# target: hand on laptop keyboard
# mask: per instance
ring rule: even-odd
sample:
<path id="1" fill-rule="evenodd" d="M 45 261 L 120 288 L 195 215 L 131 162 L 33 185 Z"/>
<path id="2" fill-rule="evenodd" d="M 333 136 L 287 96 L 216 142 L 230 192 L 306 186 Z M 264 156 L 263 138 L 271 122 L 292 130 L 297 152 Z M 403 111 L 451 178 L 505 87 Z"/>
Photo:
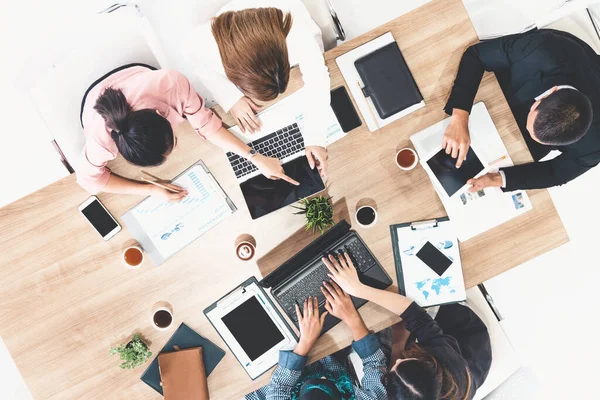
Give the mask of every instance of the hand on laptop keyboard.
<path id="1" fill-rule="evenodd" d="M 323 256 L 322 261 L 327 267 L 334 281 L 346 292 L 354 296 L 359 296 L 359 292 L 363 284 L 360 281 L 358 275 L 358 271 L 355 267 L 348 252 L 345 252 L 343 256 L 335 257 L 330 254 L 327 258 Z"/>

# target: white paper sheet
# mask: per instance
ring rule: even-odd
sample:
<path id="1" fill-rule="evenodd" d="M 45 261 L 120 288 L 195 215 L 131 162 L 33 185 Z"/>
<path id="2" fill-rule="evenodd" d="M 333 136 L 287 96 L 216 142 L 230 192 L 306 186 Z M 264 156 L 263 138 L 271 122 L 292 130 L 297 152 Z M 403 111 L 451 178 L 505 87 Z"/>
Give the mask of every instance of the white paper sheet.
<path id="1" fill-rule="evenodd" d="M 398 242 L 406 296 L 418 303 L 422 307 L 462 301 L 466 298 L 460 253 L 456 234 L 451 221 L 438 222 L 438 228 L 432 228 L 417 230 L 412 230 L 410 226 L 397 228 Z M 428 241 L 453 262 L 451 266 L 440 276 L 415 255 Z"/>
<path id="2" fill-rule="evenodd" d="M 172 183 L 189 190 L 189 194 L 185 199 L 178 203 L 165 202 L 152 197 L 145 200 L 133 209 L 132 213 L 141 227 L 164 258 L 168 258 L 200 236 L 227 217 L 233 212 L 228 203 L 224 194 L 212 176 L 206 173 L 201 165 L 196 165 Z"/>

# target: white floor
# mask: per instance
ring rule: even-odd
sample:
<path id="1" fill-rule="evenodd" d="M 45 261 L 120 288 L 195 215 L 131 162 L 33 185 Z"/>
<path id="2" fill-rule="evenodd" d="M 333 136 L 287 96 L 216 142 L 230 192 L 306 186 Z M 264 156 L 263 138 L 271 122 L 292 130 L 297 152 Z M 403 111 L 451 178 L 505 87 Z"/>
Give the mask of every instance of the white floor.
<path id="1" fill-rule="evenodd" d="M 565 186 L 551 189 L 551 194 L 571 238 L 570 243 L 493 279 L 486 284 L 505 317 L 504 326 L 525 367 L 507 388 L 491 396 L 496 399 L 531 399 L 531 388 L 539 387 L 539 396 L 547 399 L 588 398 L 595 390 L 595 380 L 598 369 L 595 360 L 600 359 L 600 346 L 596 339 L 598 328 L 595 318 L 599 304 L 596 286 L 600 283 L 600 267 L 596 231 L 600 225 L 600 216 L 596 210 L 600 197 L 600 167 Z M 12 79 L 19 75 L 19 69 L 29 56 L 26 43 L 16 43 L 13 37 L 26 37 L 32 26 L 39 28 L 47 25 L 42 17 L 34 21 L 29 10 L 39 3 L 34 0 L 15 1 L 8 13 L 0 14 L 0 43 L 4 52 L 9 54 L 13 62 L 1 65 L 0 84 L 4 95 L 0 108 L 4 117 L 3 134 L 4 151 L 0 161 L 4 187 L 0 192 L 0 207 L 65 175 L 65 173 L 49 145 L 49 134 L 26 97 Z M 356 36 L 427 2 L 428 0 L 397 1 L 389 0 L 332 0 L 349 38 Z M 3 392 L 2 399 L 23 400 L 31 398 L 17 371 L 7 350 L 0 339 L 0 386 Z M 47 16 L 49 10 L 35 14 Z M 531 5 L 533 0 L 520 2 Z"/>

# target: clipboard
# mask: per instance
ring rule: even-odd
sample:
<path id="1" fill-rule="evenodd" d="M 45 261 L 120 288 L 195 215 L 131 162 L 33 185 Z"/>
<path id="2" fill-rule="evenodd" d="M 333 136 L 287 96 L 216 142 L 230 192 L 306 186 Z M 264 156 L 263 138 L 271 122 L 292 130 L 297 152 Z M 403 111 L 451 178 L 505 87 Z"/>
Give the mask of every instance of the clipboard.
<path id="1" fill-rule="evenodd" d="M 423 307 L 428 307 L 455 303 L 466 300 L 466 296 L 458 243 L 458 239 L 447 216 L 436 219 L 391 225 L 390 229 L 399 293 L 413 300 Z M 417 257 L 417 253 L 428 241 L 452 261 L 452 265 L 440 276 Z"/>
<path id="2" fill-rule="evenodd" d="M 204 309 L 203 313 L 252 380 L 254 380 L 266 372 L 279 362 L 279 350 L 292 350 L 296 345 L 299 338 L 276 306 L 259 283 L 256 277 L 252 276 L 211 305 Z M 244 347 L 239 342 L 222 320 L 228 316 L 232 315 L 235 309 L 246 303 L 250 297 L 256 297 L 261 304 L 263 309 L 275 326 L 283 336 L 283 340 L 267 350 L 262 354 L 254 359 Z M 257 322 L 253 321 L 254 325 L 248 328 L 262 335 L 268 335 L 264 327 L 256 326 Z"/>
<path id="3" fill-rule="evenodd" d="M 187 185 L 191 195 L 179 203 L 162 202 L 152 197 L 147 197 L 124 214 L 122 220 L 155 266 L 160 265 L 203 235 L 238 209 L 226 194 L 203 161 L 199 160 L 174 178 L 171 182 L 183 186 Z M 210 210 L 204 223 L 199 223 L 204 220 L 198 217 L 204 210 Z M 182 208 L 182 213 L 172 212 L 178 207 Z M 186 220 L 193 222 L 186 224 Z M 182 217 L 173 217 L 177 215 Z"/>

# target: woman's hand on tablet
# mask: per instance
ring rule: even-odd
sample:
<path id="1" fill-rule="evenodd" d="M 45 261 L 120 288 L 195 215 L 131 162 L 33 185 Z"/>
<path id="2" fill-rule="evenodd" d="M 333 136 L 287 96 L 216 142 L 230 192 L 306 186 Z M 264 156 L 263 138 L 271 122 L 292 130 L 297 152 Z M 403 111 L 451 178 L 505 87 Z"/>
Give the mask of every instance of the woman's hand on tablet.
<path id="1" fill-rule="evenodd" d="M 322 330 L 325 318 L 328 313 L 325 312 L 319 316 L 319 312 L 318 299 L 315 297 L 310 297 L 304 301 L 303 309 L 302 312 L 297 304 L 296 307 L 296 311 L 300 329 L 300 339 L 298 344 L 294 350 L 295 353 L 301 356 L 307 356 L 309 352 L 319 337 Z"/>
<path id="2" fill-rule="evenodd" d="M 286 175 L 280 160 L 277 158 L 271 157 L 267 157 L 258 153 L 256 156 L 250 159 L 253 163 L 265 177 L 275 180 L 282 179 L 296 186 L 300 183 Z"/>

